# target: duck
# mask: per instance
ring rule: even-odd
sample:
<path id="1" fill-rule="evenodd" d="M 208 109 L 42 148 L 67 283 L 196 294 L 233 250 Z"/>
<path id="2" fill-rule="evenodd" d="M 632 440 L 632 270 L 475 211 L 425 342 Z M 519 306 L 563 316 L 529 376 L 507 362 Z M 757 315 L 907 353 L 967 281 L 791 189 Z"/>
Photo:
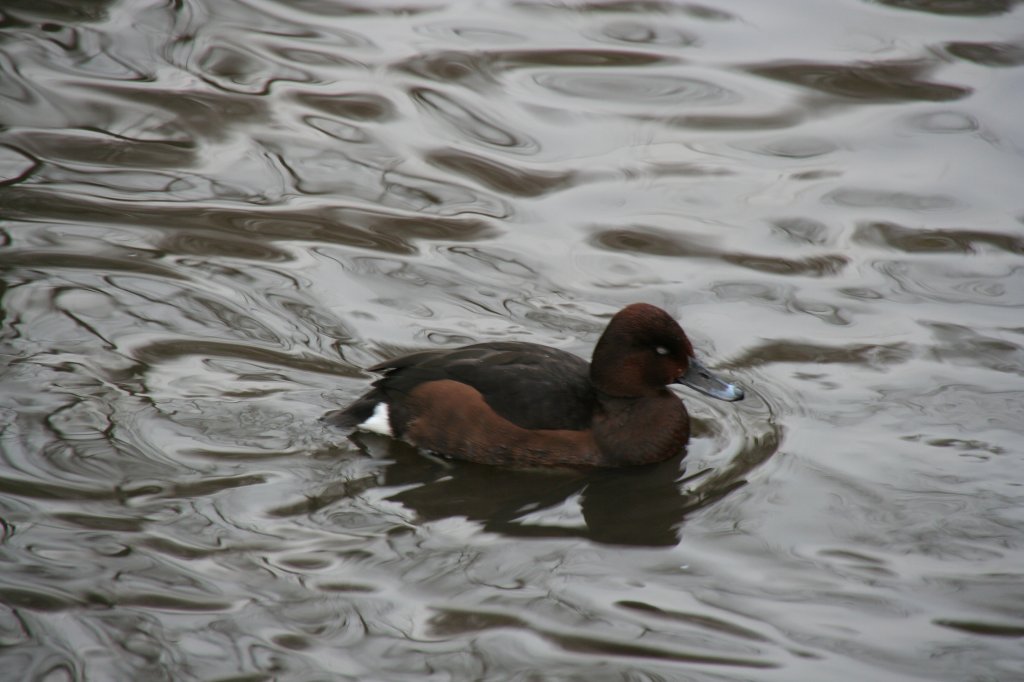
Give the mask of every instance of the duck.
<path id="1" fill-rule="evenodd" d="M 686 405 L 668 387 L 679 383 L 711 397 L 729 402 L 744 399 L 743 389 L 718 377 L 696 359 L 693 346 L 676 320 L 662 308 L 646 303 L 633 303 L 616 312 L 594 346 L 590 363 L 570 352 L 530 342 L 505 341 L 477 343 L 456 348 L 424 350 L 378 363 L 368 369 L 381 375 L 368 391 L 343 409 L 328 413 L 323 419 L 331 427 L 377 433 L 406 442 L 428 453 L 450 459 L 513 467 L 623 467 L 657 463 L 684 452 L 691 433 Z"/>

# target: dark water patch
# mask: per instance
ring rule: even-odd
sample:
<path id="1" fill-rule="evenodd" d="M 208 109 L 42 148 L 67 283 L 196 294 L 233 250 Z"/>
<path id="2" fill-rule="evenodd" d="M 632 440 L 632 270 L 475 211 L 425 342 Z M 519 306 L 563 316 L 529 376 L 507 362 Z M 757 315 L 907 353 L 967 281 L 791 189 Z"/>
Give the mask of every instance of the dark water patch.
<path id="1" fill-rule="evenodd" d="M 683 234 L 643 227 L 627 229 L 606 229 L 598 231 L 591 236 L 591 243 L 600 248 L 641 254 L 694 259 L 719 259 L 747 269 L 779 275 L 825 277 L 837 275 L 848 262 L 845 257 L 837 255 L 814 256 L 803 259 L 796 259 L 749 254 L 727 252 L 699 239 Z"/>
<path id="2" fill-rule="evenodd" d="M 66 91 L 46 92 L 46 100 L 59 103 L 60 128 L 69 129 L 98 130 L 108 135 L 112 129 L 122 128 L 125 106 L 141 111 L 143 118 L 148 118 L 143 141 L 184 144 L 198 144 L 199 140 L 223 141 L 229 138 L 240 126 L 265 122 L 271 118 L 271 113 L 262 99 L 241 93 L 203 91 L 169 92 L 156 88 L 123 81 L 101 81 L 89 86 L 89 105 L 86 109 Z M 13 122 L 27 128 L 40 127 L 38 116 L 30 109 Z"/>
<path id="3" fill-rule="evenodd" d="M 105 516 L 76 513 L 59 513 L 54 515 L 54 518 L 80 527 L 92 530 L 103 530 L 134 533 L 141 531 L 147 526 L 148 520 L 144 518 L 130 518 L 122 516 Z"/>
<path id="4" fill-rule="evenodd" d="M 157 90 L 126 86 L 108 86 L 100 92 L 131 102 L 137 106 L 141 104 L 151 107 L 154 111 L 171 113 L 175 117 L 164 126 L 171 131 L 182 130 L 188 135 L 216 140 L 222 139 L 231 131 L 244 124 L 254 124 L 267 121 L 271 115 L 266 103 L 260 99 L 242 95 L 196 91 L 183 94 L 161 92 Z"/>
<path id="5" fill-rule="evenodd" d="M 327 2 L 320 0 L 291 0 L 289 6 L 293 9 L 307 13 L 316 20 L 326 17 L 340 18 L 345 17 L 357 18 L 372 17 L 415 17 L 422 14 L 430 14 L 438 10 L 429 3 L 406 3 L 402 2 L 386 3 L 383 7 L 375 3 L 339 1 Z"/>
<path id="6" fill-rule="evenodd" d="M 850 101 L 862 101 L 869 104 L 920 101 L 934 102 L 959 100 L 971 94 L 970 88 L 932 82 L 923 78 L 935 67 L 926 61 L 907 61 L 903 62 L 878 62 L 855 65 L 806 62 L 782 62 L 749 66 L 746 70 L 751 74 L 801 86 Z"/>
<path id="7" fill-rule="evenodd" d="M 170 611 L 192 613 L 215 612 L 223 612 L 232 609 L 233 605 L 229 602 L 213 601 L 214 600 L 200 601 L 167 594 L 155 593 L 125 593 L 114 596 L 112 605 L 150 609 L 157 611 Z"/>
<path id="8" fill-rule="evenodd" d="M 522 167 L 517 167 L 478 155 L 453 149 L 429 152 L 425 157 L 429 162 L 484 184 L 493 190 L 516 196 L 533 197 L 557 191 L 572 184 L 575 173 L 565 172 L 528 170 Z"/>
<path id="9" fill-rule="evenodd" d="M 496 56 L 489 52 L 469 52 L 450 50 L 414 56 L 392 65 L 395 70 L 417 76 L 424 79 L 444 83 L 456 82 L 471 87 L 475 90 L 494 88 L 498 83 L 497 77 L 494 72 Z"/>
<path id="10" fill-rule="evenodd" d="M 972 17 L 994 16 L 1009 13 L 1019 4 L 1020 0 L 871 0 L 878 4 L 904 10 L 908 10 L 940 15 Z"/>
<path id="11" fill-rule="evenodd" d="M 495 54 L 495 62 L 506 68 L 531 68 L 541 66 L 562 68 L 567 67 L 639 67 L 674 61 L 674 59 L 657 52 L 625 51 L 583 49 L 570 49 L 566 50 L 531 50 L 505 51 Z"/>
<path id="12" fill-rule="evenodd" d="M 281 263 L 293 260 L 292 254 L 288 251 L 272 244 L 245 239 L 239 234 L 234 238 L 225 235 L 223 230 L 192 229 L 177 233 L 167 232 L 154 244 L 160 253 L 176 256 L 197 256 L 208 258 L 240 259 L 252 262 L 264 262 Z"/>
<path id="13" fill-rule="evenodd" d="M 953 253 L 970 254 L 982 252 L 988 247 L 1014 254 L 1024 254 L 1024 238 L 1009 235 L 970 229 L 946 229 L 940 230 L 909 227 L 893 223 L 871 222 L 858 225 L 853 236 L 853 240 L 867 245 L 880 246 L 906 253 Z"/>
<path id="14" fill-rule="evenodd" d="M 467 632 L 474 632 L 486 629 L 511 627 L 516 628 L 524 627 L 525 623 L 522 619 L 508 614 L 455 610 L 444 610 L 431 619 L 432 634 L 437 637 L 446 637 L 456 634 Z"/>
<path id="15" fill-rule="evenodd" d="M 609 250 L 651 255 L 676 257 L 707 258 L 719 257 L 722 253 L 702 239 L 691 236 L 643 227 L 637 227 L 629 229 L 597 229 L 591 238 L 591 243 L 595 246 Z"/>
<path id="16" fill-rule="evenodd" d="M 661 0 L 609 0 L 587 1 L 569 4 L 559 2 L 535 1 L 515 3 L 532 10 L 540 9 L 553 12 L 567 12 L 598 15 L 605 14 L 649 14 L 669 16 L 674 15 L 682 15 L 704 20 L 717 21 L 727 21 L 735 18 L 732 14 L 720 9 L 697 3 L 678 3 Z"/>
<path id="17" fill-rule="evenodd" d="M 64 269 L 78 271 L 93 271 L 109 273 L 139 274 L 175 280 L 183 279 L 183 275 L 170 267 L 153 262 L 157 258 L 151 253 L 134 249 L 122 249 L 119 255 L 115 249 L 110 249 L 111 254 L 95 253 L 64 253 L 48 249 L 44 250 L 30 249 L 14 249 L 0 253 L 0 269 L 7 270 L 19 269 L 28 272 L 37 272 L 39 277 L 43 277 L 49 269 Z"/>
<path id="18" fill-rule="evenodd" d="M 326 558 L 322 556 L 310 556 L 296 556 L 286 557 L 278 560 L 277 564 L 288 570 L 292 570 L 298 572 L 306 572 L 321 571 L 335 564 L 330 558 Z"/>
<path id="19" fill-rule="evenodd" d="M 290 650 L 301 651 L 309 649 L 314 645 L 311 639 L 303 636 L 291 634 L 280 634 L 271 639 L 277 645 Z"/>
<path id="20" fill-rule="evenodd" d="M 596 654 L 604 656 L 664 660 L 697 664 L 750 668 L 773 668 L 778 666 L 770 662 L 734 657 L 713 656 L 703 653 L 694 653 L 627 642 L 617 641 L 575 634 L 545 632 L 544 638 L 570 652 L 588 654 Z"/>
<path id="21" fill-rule="evenodd" d="M 361 230 L 371 234 L 408 239 L 412 243 L 422 240 L 474 241 L 494 236 L 497 232 L 491 224 L 473 217 L 451 217 L 391 214 L 382 211 L 348 208 L 342 208 L 331 212 L 336 222 L 335 231 L 340 228 Z M 345 235 L 345 229 L 340 234 Z"/>
<path id="22" fill-rule="evenodd" d="M 112 487 L 108 488 L 91 488 L 24 479 L 7 476 L 0 476 L 0 492 L 13 496 L 38 500 L 52 500 L 105 501 L 114 501 L 120 498 L 118 491 Z"/>
<path id="23" fill-rule="evenodd" d="M 357 121 L 369 121 L 381 123 L 393 120 L 396 115 L 395 105 L 388 99 L 376 93 L 362 92 L 343 92 L 330 94 L 324 93 L 305 92 L 296 94 L 294 99 L 301 104 L 333 116 L 337 116 Z"/>
<path id="24" fill-rule="evenodd" d="M 328 592 L 359 594 L 371 594 L 378 591 L 377 587 L 370 585 L 334 582 L 325 582 L 318 584 L 318 589 Z"/>
<path id="25" fill-rule="evenodd" d="M 300 210 L 285 208 L 253 206 L 243 209 L 228 209 L 217 206 L 203 207 L 134 203 L 130 205 L 72 196 L 60 197 L 33 190 L 0 189 L 0 197 L 9 218 L 19 218 L 31 221 L 41 214 L 52 220 L 63 220 L 73 223 L 92 222 L 165 229 L 173 236 L 182 224 L 251 239 L 321 241 L 395 253 L 415 253 L 415 239 L 434 239 L 471 241 L 495 235 L 491 225 L 474 217 L 445 217 L 394 213 L 373 209 L 320 206 Z M 193 236 L 179 241 L 186 253 L 195 254 L 195 245 L 203 241 Z M 283 259 L 285 252 L 263 246 L 260 252 L 270 254 L 273 260 Z M 209 242 L 212 247 L 224 242 L 222 236 Z"/>
<path id="26" fill-rule="evenodd" d="M 110 7 L 117 3 L 113 0 L 9 0 L 4 2 L 3 15 L 11 14 L 16 16 L 27 23 L 35 23 L 41 21 L 72 23 L 81 22 L 98 22 L 107 19 Z"/>
<path id="27" fill-rule="evenodd" d="M 725 10 L 708 5 L 697 3 L 686 3 L 681 6 L 681 11 L 686 15 L 693 18 L 704 21 L 723 22 L 738 21 L 740 17 Z"/>
<path id="28" fill-rule="evenodd" d="M 728 369 L 756 367 L 776 363 L 792 363 L 805 365 L 840 364 L 868 367 L 881 371 L 888 366 L 905 363 L 915 356 L 916 350 L 908 344 L 903 343 L 887 344 L 855 344 L 844 346 L 828 346 L 811 344 L 795 340 L 783 341 L 762 342 L 746 353 L 729 361 L 724 367 Z"/>
<path id="29" fill-rule="evenodd" d="M 798 260 L 776 257 L 758 256 L 739 254 L 725 254 L 722 260 L 750 269 L 768 273 L 783 275 L 793 275 L 819 277 L 827 277 L 839 274 L 848 263 L 848 259 L 838 255 L 831 255 L 812 257 Z"/>
<path id="30" fill-rule="evenodd" d="M 953 42 L 945 44 L 945 51 L 961 59 L 984 66 L 999 67 L 1011 67 L 1024 65 L 1024 43 L 996 43 Z"/>
<path id="31" fill-rule="evenodd" d="M 1001 373 L 1024 374 L 1024 337 L 1021 333 L 1005 334 L 1008 338 L 1001 338 L 965 326 L 947 322 L 928 322 L 922 321 L 922 325 L 934 334 L 936 340 L 931 350 L 935 357 L 943 361 L 955 361 L 988 368 Z"/>
<path id="32" fill-rule="evenodd" d="M 192 167 L 196 160 L 197 146 L 191 141 L 142 140 L 95 130 L 63 130 L 58 132 L 26 131 L 13 134 L 10 139 L 27 156 L 35 158 L 59 159 L 63 162 L 78 163 L 90 165 L 144 168 L 158 167 L 169 168 L 179 167 L 184 168 Z"/>
<path id="33" fill-rule="evenodd" d="M 1024 624 L 1006 624 L 955 619 L 938 619 L 933 622 L 938 625 L 974 635 L 1004 638 L 1024 638 Z"/>
<path id="34" fill-rule="evenodd" d="M 761 114 L 691 114 L 671 117 L 666 120 L 666 124 L 687 129 L 711 131 L 740 131 L 785 129 L 797 126 L 805 120 L 807 114 L 794 108 L 775 113 Z"/>
<path id="35" fill-rule="evenodd" d="M 60 594 L 51 589 L 45 592 L 35 590 L 9 587 L 0 587 L 0 602 L 10 607 L 40 612 L 56 612 L 73 610 L 82 606 L 81 602 L 69 597 Z"/>

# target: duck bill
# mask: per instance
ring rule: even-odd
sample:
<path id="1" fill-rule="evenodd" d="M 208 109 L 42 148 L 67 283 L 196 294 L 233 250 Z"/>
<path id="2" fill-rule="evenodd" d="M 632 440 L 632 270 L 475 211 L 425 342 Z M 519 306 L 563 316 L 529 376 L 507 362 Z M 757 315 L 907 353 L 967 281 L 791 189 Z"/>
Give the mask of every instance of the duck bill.
<path id="1" fill-rule="evenodd" d="M 698 361 L 691 357 L 687 371 L 676 382 L 685 385 L 714 398 L 726 401 L 734 401 L 743 400 L 744 392 L 738 385 L 724 381 L 716 376 Z"/>

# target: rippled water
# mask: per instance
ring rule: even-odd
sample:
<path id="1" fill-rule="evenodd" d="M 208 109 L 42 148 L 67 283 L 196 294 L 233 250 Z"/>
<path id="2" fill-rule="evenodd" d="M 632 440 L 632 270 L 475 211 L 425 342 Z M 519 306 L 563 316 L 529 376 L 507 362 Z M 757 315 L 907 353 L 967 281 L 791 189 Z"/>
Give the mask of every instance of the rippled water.
<path id="1" fill-rule="evenodd" d="M 7 0 L 0 5 L 0 349 L 0 678 L 7 680 L 1024 680 L 1024 224 L 1024 12 L 1014 0 L 492 2 L 276 0 Z M 696 432 L 687 459 L 624 472 L 532 473 L 440 462 L 378 437 L 347 439 L 320 426 L 318 417 L 364 391 L 370 378 L 361 368 L 405 350 L 497 339 L 535 340 L 586 355 L 612 312 L 635 300 L 659 304 L 681 319 L 709 364 L 747 388 L 748 400 L 729 406 L 686 393 Z"/>

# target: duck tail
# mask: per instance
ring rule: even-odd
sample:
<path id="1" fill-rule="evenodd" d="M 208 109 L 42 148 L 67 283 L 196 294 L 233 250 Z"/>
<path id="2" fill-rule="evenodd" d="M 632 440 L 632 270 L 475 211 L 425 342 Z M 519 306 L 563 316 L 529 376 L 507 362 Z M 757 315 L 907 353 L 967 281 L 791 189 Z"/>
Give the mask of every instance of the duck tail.
<path id="1" fill-rule="evenodd" d="M 321 421 L 328 426 L 346 430 L 350 430 L 370 419 L 374 412 L 375 407 L 384 400 L 384 396 L 377 390 L 373 390 L 361 397 L 351 404 L 343 409 L 331 411 L 321 417 Z"/>

